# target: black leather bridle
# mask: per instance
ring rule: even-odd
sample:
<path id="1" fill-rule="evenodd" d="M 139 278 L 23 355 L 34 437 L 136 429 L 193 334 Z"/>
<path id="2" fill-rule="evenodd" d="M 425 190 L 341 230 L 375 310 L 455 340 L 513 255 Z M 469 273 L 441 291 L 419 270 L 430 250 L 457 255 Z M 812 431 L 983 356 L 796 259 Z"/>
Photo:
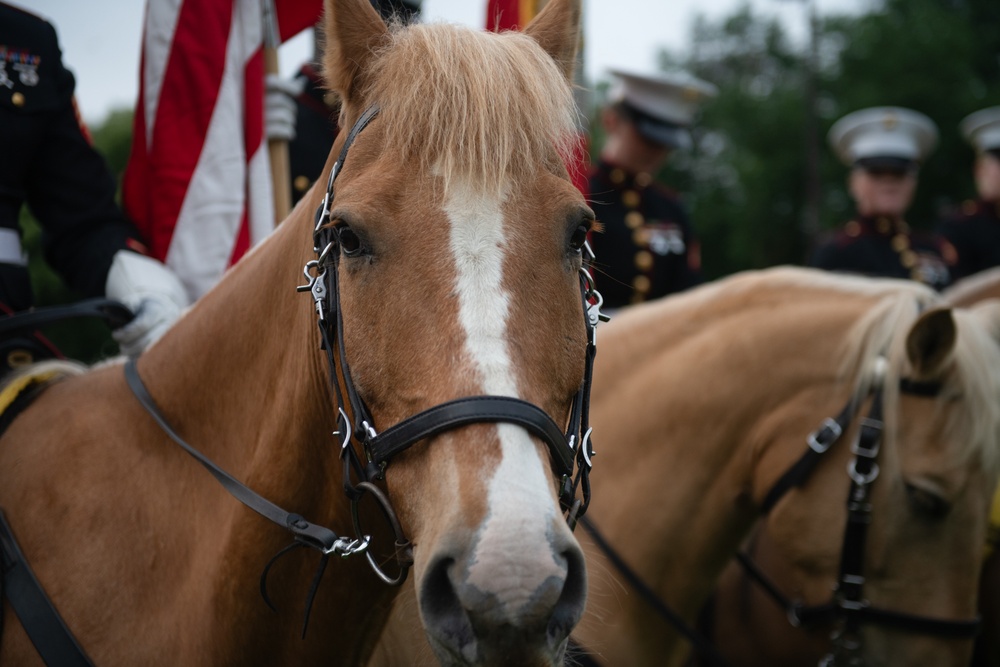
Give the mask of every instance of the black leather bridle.
<path id="1" fill-rule="evenodd" d="M 331 379 L 339 406 L 350 406 L 354 425 L 342 407 L 339 416 L 344 462 L 344 484 L 347 495 L 353 498 L 356 492 L 351 476 L 352 471 L 363 480 L 383 479 L 386 466 L 391 458 L 422 440 L 468 424 L 492 422 L 512 423 L 522 426 L 547 444 L 560 480 L 559 499 L 572 527 L 589 505 L 589 473 L 593 452 L 590 439 L 589 400 L 596 349 L 595 331 L 598 321 L 607 319 L 600 313 L 601 299 L 586 268 L 580 270 L 581 290 L 587 339 L 584 379 L 574 398 L 565 433 L 544 410 L 524 400 L 503 396 L 475 396 L 455 399 L 424 410 L 379 433 L 374 429 L 374 422 L 353 381 L 346 355 L 338 283 L 341 226 L 331 219 L 330 213 L 335 195 L 335 184 L 355 138 L 379 113 L 379 106 L 371 106 L 361 115 L 350 131 L 337 161 L 332 168 L 323 202 L 317 211 L 314 232 L 314 250 L 318 259 L 309 262 L 303 270 L 310 283 L 299 287 L 300 291 L 310 291 L 314 299 L 322 341 L 328 357 Z M 342 380 L 346 393 L 346 403 L 338 380 Z M 365 464 L 354 445 L 364 452 Z M 583 498 L 575 498 L 578 487 Z"/>
<path id="2" fill-rule="evenodd" d="M 871 486 L 879 475 L 878 457 L 884 424 L 882 411 L 884 374 L 887 363 L 880 358 L 869 394 L 871 403 L 867 416 L 861 418 L 857 438 L 850 448 L 854 456 L 847 469 L 850 480 L 846 521 L 837 582 L 832 599 L 825 604 L 808 606 L 783 594 L 775 583 L 743 551 L 737 554 L 738 560 L 752 579 L 761 585 L 768 595 L 784 609 L 791 624 L 796 627 L 833 622 L 840 622 L 831 637 L 833 649 L 819 664 L 824 667 L 862 664 L 860 630 L 863 625 L 879 625 L 910 633 L 957 639 L 972 639 L 978 632 L 981 619 L 954 620 L 916 615 L 872 606 L 863 594 L 865 548 L 872 512 L 870 501 Z M 827 451 L 840 440 L 854 420 L 863 401 L 852 399 L 835 418 L 828 418 L 807 439 L 808 449 L 772 486 L 761 505 L 765 515 L 790 489 L 804 485 Z M 937 396 L 942 388 L 937 382 L 918 382 L 903 378 L 898 385 L 901 393 L 927 397 Z"/>
<path id="3" fill-rule="evenodd" d="M 589 423 L 589 399 L 596 346 L 595 331 L 600 315 L 601 300 L 586 269 L 581 267 L 581 289 L 587 334 L 584 379 L 573 400 L 566 433 L 541 408 L 520 399 L 503 396 L 472 396 L 449 401 L 414 415 L 378 434 L 374 421 L 354 385 L 346 358 L 337 278 L 341 248 L 339 227 L 330 218 L 335 183 L 355 139 L 379 113 L 378 106 L 371 106 L 355 122 L 330 173 L 326 194 L 316 214 L 313 236 L 316 259 L 308 262 L 303 271 L 309 282 L 297 290 L 310 292 L 314 300 L 322 342 L 329 363 L 330 379 L 339 408 L 337 433 L 340 437 L 344 490 L 351 501 L 357 538 L 349 539 L 278 507 L 241 483 L 184 441 L 174 432 L 141 382 L 134 360 L 127 363 L 124 371 L 130 387 L 143 406 L 171 438 L 210 471 L 236 499 L 268 519 L 292 532 L 296 539 L 291 547 L 304 546 L 319 550 L 324 557 L 310 594 L 310 604 L 329 554 L 345 556 L 364 553 L 375 573 L 390 586 L 403 583 L 412 563 L 412 553 L 387 496 L 375 482 L 383 479 L 389 459 L 423 439 L 469 424 L 499 422 L 518 424 L 547 443 L 560 479 L 559 499 L 571 528 L 586 511 L 590 497 L 589 474 L 593 453 Z M 362 534 L 357 504 L 368 493 L 375 498 L 394 533 L 397 574 L 387 574 L 368 549 L 370 537 Z M 262 574 L 262 593 L 267 601 L 265 583 L 273 558 Z M 346 387 L 346 401 L 340 386 Z"/>

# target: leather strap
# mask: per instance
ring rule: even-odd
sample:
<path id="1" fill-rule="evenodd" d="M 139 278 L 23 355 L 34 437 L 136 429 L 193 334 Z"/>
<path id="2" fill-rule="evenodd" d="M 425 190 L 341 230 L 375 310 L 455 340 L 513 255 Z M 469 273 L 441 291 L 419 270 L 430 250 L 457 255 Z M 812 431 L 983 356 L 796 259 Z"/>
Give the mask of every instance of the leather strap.
<path id="1" fill-rule="evenodd" d="M 22 553 L 4 514 L 0 510 L 0 555 L 3 572 L 3 591 L 26 633 L 45 663 L 50 667 L 94 667 L 92 662 L 78 643 L 38 581 Z"/>
<path id="2" fill-rule="evenodd" d="M 124 370 L 127 383 L 135 396 L 146 411 L 172 440 L 210 472 L 235 499 L 267 519 L 293 533 L 297 540 L 326 553 L 332 553 L 342 541 L 332 530 L 309 522 L 300 515 L 288 512 L 247 487 L 181 438 L 166 420 L 143 383 L 138 373 L 135 360 L 126 361 Z"/>
<path id="3" fill-rule="evenodd" d="M 584 517 L 579 522 L 591 536 L 595 543 L 608 559 L 612 565 L 624 578 L 629 585 L 657 614 L 671 625 L 690 643 L 697 654 L 703 658 L 709 667 L 729 667 L 729 664 L 708 639 L 691 626 L 676 612 L 667 605 L 624 560 L 604 537 L 593 522 Z"/>
<path id="4" fill-rule="evenodd" d="M 96 298 L 81 301 L 69 305 L 40 308 L 13 314 L 9 316 L 0 318 L 0 337 L 11 333 L 32 331 L 46 325 L 71 319 L 91 317 L 106 320 L 112 329 L 122 327 L 132 320 L 135 314 L 120 302 L 108 299 Z"/>
<path id="5" fill-rule="evenodd" d="M 558 463 L 559 473 L 564 475 L 572 473 L 574 460 L 574 451 L 567 446 L 564 434 L 547 413 L 532 404 L 517 398 L 498 396 L 478 396 L 454 400 L 432 407 L 385 430 L 370 441 L 369 446 L 373 462 L 378 466 L 418 441 L 468 424 L 504 422 L 522 426 L 547 442 Z"/>

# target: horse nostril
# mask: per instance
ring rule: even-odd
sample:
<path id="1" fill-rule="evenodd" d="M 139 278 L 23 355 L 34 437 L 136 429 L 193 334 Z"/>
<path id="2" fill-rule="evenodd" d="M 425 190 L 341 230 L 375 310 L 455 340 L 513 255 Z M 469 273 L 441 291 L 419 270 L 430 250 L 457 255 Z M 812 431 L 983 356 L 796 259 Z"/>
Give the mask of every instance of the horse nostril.
<path id="1" fill-rule="evenodd" d="M 449 652 L 456 652 L 469 662 L 473 661 L 476 649 L 474 631 L 470 620 L 458 597 L 451 579 L 451 570 L 455 565 L 455 559 L 443 556 L 430 565 L 421 582 L 419 589 L 419 604 L 426 628 L 436 649 L 443 649 Z"/>
<path id="2" fill-rule="evenodd" d="M 582 616 L 585 607 L 587 588 L 586 571 L 582 553 L 577 547 L 565 550 L 562 555 L 567 565 L 567 570 L 561 593 L 553 609 L 547 628 L 548 638 L 551 648 L 556 649 L 565 641 Z"/>

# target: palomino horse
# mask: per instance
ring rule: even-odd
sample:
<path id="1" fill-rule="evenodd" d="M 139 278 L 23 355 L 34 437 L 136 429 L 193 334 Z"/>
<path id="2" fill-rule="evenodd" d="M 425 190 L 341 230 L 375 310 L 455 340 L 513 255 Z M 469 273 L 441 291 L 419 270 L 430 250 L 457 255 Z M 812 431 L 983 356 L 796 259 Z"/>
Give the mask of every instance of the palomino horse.
<path id="1" fill-rule="evenodd" d="M 601 352 L 595 366 L 591 419 L 603 437 L 592 482 L 595 500 L 587 517 L 652 593 L 692 624 L 722 570 L 750 531 L 775 483 L 802 456 L 808 434 L 852 399 L 869 427 L 875 423 L 869 396 L 878 386 L 886 425 L 877 460 L 860 463 L 848 443 L 832 446 L 800 486 L 787 489 L 770 512 L 779 546 L 795 556 L 809 603 L 828 602 L 837 577 L 847 518 L 848 466 L 870 478 L 877 462 L 878 479 L 867 486 L 871 527 L 858 552 L 866 577 L 859 601 L 877 608 L 959 623 L 974 616 L 977 571 L 990 496 L 997 477 L 1000 413 L 1000 306 L 966 312 L 937 309 L 935 294 L 913 283 L 845 277 L 801 269 L 785 268 L 741 275 L 673 297 L 623 311 L 601 331 Z M 573 637 L 599 665 L 682 665 L 689 648 L 678 632 L 661 618 L 588 536 L 580 532 L 588 568 L 588 610 Z M 955 666 L 967 664 L 970 642 L 915 636 L 864 623 L 859 656 L 872 664 Z M 410 603 L 394 618 L 383 656 L 397 657 Z M 902 378 L 916 386 L 943 383 L 936 397 L 900 393 Z M 843 438 L 854 439 L 860 420 L 855 418 Z M 927 506 L 948 508 L 941 516 Z"/>
<path id="2" fill-rule="evenodd" d="M 814 666 L 829 649 L 831 628 L 829 622 L 792 626 L 785 605 L 786 601 L 797 601 L 802 597 L 801 583 L 796 580 L 794 562 L 774 543 L 766 520 L 762 520 L 747 545 L 747 553 L 762 579 L 779 592 L 780 596 L 771 596 L 746 566 L 734 561 L 724 570 L 707 611 L 707 627 L 722 654 L 731 665 L 742 667 Z M 1000 660 L 998 625 L 1000 621 L 1000 555 L 993 549 L 983 566 L 978 603 L 984 623 L 976 642 L 976 665 L 996 665 Z M 1000 269 L 990 269 L 961 281 L 942 293 L 944 302 L 953 307 L 970 307 L 983 300 L 1000 298 Z M 933 504 L 934 500 L 911 489 L 912 502 Z"/>
<path id="3" fill-rule="evenodd" d="M 0 441 L 0 504 L 31 568 L 83 651 L 96 665 L 362 665 L 382 628 L 394 592 L 368 569 L 341 479 L 341 442 L 355 468 L 349 490 L 370 500 L 381 476 L 410 541 L 422 621 L 442 663 L 450 665 L 561 665 L 568 635 L 583 611 L 586 588 L 583 555 L 558 506 L 574 461 L 561 425 L 577 423 L 589 342 L 581 291 L 581 251 L 593 216 L 568 178 L 561 157 L 576 120 L 569 79 L 578 38 L 579 0 L 553 0 L 523 34 L 497 35 L 443 25 L 387 29 L 367 0 L 327 0 L 325 72 L 343 101 L 342 126 L 354 129 L 337 141 L 321 182 L 271 237 L 236 267 L 133 366 L 112 363 L 53 385 L 13 422 Z M 239 504 L 159 426 L 137 399 L 148 388 L 147 404 L 191 446 L 265 499 L 297 511 L 280 530 Z M 305 548 L 272 564 L 266 591 L 280 613 L 269 610 L 258 594 L 263 566 L 290 540 L 286 527 L 301 541 L 340 555 L 318 587 L 307 635 L 300 637 L 303 604 L 319 558 Z M 18 617 L 5 605 L 0 664 L 42 664 Z M 281 512 L 259 499 L 247 502 L 264 515 Z M 311 296 L 295 294 L 305 265 Z M 324 542 L 334 530 L 359 540 Z M 365 443 L 373 463 L 365 465 L 356 439 Z M 404 434 L 390 427 L 413 415 Z"/>

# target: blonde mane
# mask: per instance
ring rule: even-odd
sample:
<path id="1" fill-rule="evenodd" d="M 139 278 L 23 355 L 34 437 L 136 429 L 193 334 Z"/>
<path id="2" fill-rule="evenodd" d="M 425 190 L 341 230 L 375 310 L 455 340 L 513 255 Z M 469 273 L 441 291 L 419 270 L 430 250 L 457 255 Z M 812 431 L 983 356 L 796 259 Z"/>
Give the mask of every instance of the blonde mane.
<path id="1" fill-rule="evenodd" d="M 575 126 L 576 110 L 571 88 L 556 64 L 529 35 L 511 32 L 497 34 L 444 24 L 427 24 L 393 28 L 390 43 L 377 53 L 366 98 L 381 106 L 380 124 L 387 133 L 387 145 L 398 151 L 398 160 L 415 162 L 414 168 L 433 169 L 442 177 L 446 189 L 456 177 L 493 192 L 502 192 L 506 181 L 528 177 L 527 171 L 544 162 L 558 168 L 558 157 L 565 154 Z"/>
<path id="2" fill-rule="evenodd" d="M 1000 449 L 996 446 L 1000 438 L 1000 377 L 990 371 L 1000 366 L 1000 350 L 988 331 L 973 319 L 972 314 L 961 310 L 952 310 L 958 333 L 950 370 L 940 379 L 944 384 L 935 405 L 938 410 L 944 409 L 955 397 L 961 397 L 960 407 L 951 413 L 947 427 L 954 436 L 958 451 L 954 452 L 956 465 L 978 455 L 984 468 L 992 472 L 1000 465 Z M 893 440 L 898 431 L 899 381 L 910 373 L 906 350 L 907 333 L 924 309 L 945 305 L 939 295 L 916 284 L 915 288 L 888 294 L 857 321 L 846 338 L 842 372 L 844 379 L 853 378 L 855 400 L 862 400 L 868 394 L 881 358 L 886 358 L 883 398 L 887 440 Z"/>

